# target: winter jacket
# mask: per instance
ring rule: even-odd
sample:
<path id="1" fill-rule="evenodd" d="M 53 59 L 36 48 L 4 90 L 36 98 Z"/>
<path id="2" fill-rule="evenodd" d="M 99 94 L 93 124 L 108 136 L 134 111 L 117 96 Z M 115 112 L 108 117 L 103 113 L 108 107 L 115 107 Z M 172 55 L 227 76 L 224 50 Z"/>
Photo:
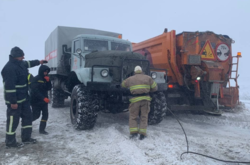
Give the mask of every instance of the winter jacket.
<path id="1" fill-rule="evenodd" d="M 132 98 L 130 100 L 131 103 L 134 103 L 138 101 L 145 100 L 151 101 L 151 97 L 147 94 L 150 92 L 155 92 L 157 89 L 157 85 L 151 77 L 140 72 L 139 73 L 135 73 L 135 75 L 130 77 L 123 81 L 121 86 L 125 88 L 129 88 L 132 95 L 136 96 Z"/>
<path id="2" fill-rule="evenodd" d="M 2 70 L 1 74 L 3 78 L 4 88 L 4 93 L 5 103 L 8 104 L 14 104 L 21 103 L 27 100 L 28 100 L 28 82 L 27 78 L 28 74 L 27 68 L 33 67 L 39 65 L 40 61 L 39 60 L 25 61 L 21 61 L 17 60 L 10 56 L 9 55 L 9 60 Z"/>
<path id="3" fill-rule="evenodd" d="M 30 86 L 31 88 L 31 105 L 40 105 L 47 104 L 44 100 L 44 98 L 48 98 L 48 90 L 51 90 L 51 82 L 50 80 L 47 82 L 44 75 L 45 70 L 46 72 L 47 70 L 49 74 L 50 69 L 49 67 L 45 65 L 41 65 L 38 72 L 38 75 L 34 77 L 32 81 Z"/>

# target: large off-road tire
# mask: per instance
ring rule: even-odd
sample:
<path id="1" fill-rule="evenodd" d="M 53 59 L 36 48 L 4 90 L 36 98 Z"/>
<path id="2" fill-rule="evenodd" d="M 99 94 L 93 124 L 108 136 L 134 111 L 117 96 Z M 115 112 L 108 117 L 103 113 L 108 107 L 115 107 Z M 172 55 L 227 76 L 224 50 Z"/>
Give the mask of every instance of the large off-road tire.
<path id="1" fill-rule="evenodd" d="M 150 111 L 148 117 L 148 124 L 151 125 L 157 124 L 161 122 L 166 114 L 167 110 L 167 105 L 165 96 L 163 92 L 153 92 L 155 93 L 151 94 L 152 102 L 151 100 Z"/>
<path id="2" fill-rule="evenodd" d="M 97 117 L 100 106 L 99 105 L 98 95 L 90 92 L 82 85 L 76 85 L 73 89 L 71 96 L 70 115 L 72 124 L 74 125 L 75 129 L 82 130 L 87 130 L 93 128 L 96 122 Z"/>
<path id="3" fill-rule="evenodd" d="M 52 92 L 52 107 L 55 108 L 64 107 L 64 103 L 65 97 L 64 91 L 61 89 L 56 88 L 52 87 L 51 94 Z"/>

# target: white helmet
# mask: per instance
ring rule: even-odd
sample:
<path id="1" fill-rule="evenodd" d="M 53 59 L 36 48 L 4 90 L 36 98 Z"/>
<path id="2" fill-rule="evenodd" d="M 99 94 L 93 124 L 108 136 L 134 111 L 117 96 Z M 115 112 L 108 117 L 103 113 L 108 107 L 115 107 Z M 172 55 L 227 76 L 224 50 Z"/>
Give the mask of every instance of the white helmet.
<path id="1" fill-rule="evenodd" d="M 142 71 L 142 68 L 140 66 L 136 66 L 134 70 L 134 72 Z"/>

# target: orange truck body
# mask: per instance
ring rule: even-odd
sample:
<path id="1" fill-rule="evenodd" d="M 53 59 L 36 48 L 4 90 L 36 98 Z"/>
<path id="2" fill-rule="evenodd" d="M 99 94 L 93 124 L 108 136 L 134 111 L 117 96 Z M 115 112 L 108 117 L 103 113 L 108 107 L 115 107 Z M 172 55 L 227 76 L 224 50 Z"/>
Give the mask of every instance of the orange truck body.
<path id="1" fill-rule="evenodd" d="M 193 97 L 194 99 L 190 105 L 195 105 L 196 100 L 209 99 L 203 96 L 205 89 L 205 85 L 209 86 L 207 94 L 211 98 L 217 98 L 220 105 L 227 107 L 233 107 L 239 102 L 239 96 L 237 80 L 237 75 L 235 79 L 236 83 L 236 87 L 231 87 L 228 83 L 231 78 L 231 74 L 233 66 L 233 60 L 231 44 L 234 42 L 231 38 L 225 35 L 219 35 L 209 31 L 205 32 L 183 32 L 177 35 L 174 29 L 172 31 L 164 33 L 160 35 L 139 43 L 134 43 L 132 44 L 134 52 L 138 52 L 145 56 L 151 62 L 151 67 L 156 68 L 167 69 L 168 84 L 178 88 L 179 93 L 188 93 L 184 91 L 190 91 L 188 95 L 181 97 Z M 237 70 L 238 68 L 238 60 L 237 62 Z M 196 80 L 201 78 L 201 80 Z"/>

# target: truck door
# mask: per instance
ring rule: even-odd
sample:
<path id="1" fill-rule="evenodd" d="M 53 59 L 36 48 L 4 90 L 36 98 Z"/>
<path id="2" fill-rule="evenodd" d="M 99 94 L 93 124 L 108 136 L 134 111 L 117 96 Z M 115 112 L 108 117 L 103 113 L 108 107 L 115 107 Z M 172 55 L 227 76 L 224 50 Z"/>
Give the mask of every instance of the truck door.
<path id="1" fill-rule="evenodd" d="M 81 41 L 80 39 L 76 39 L 74 40 L 73 40 L 72 44 L 72 48 L 71 63 L 71 70 L 75 70 L 80 68 L 80 58 L 76 56 L 77 52 L 76 54 L 76 51 L 79 47 L 82 51 L 83 50 L 81 46 L 82 44 L 81 45 Z M 73 55 L 74 53 L 75 55 Z"/>

